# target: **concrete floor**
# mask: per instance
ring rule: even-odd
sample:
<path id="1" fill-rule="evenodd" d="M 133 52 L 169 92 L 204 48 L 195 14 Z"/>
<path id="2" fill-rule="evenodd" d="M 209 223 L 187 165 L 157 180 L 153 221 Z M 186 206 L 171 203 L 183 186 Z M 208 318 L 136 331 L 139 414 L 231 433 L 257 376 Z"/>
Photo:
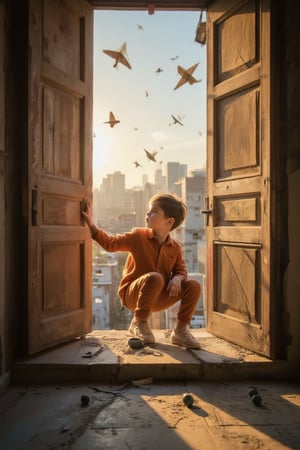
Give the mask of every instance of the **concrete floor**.
<path id="1" fill-rule="evenodd" d="M 293 370 L 289 381 L 281 375 L 289 373 L 285 361 L 273 361 L 217 338 L 202 329 L 192 331 L 203 347 L 199 350 L 187 350 L 169 343 L 169 330 L 155 330 L 156 344 L 137 350 L 132 350 L 128 345 L 128 338 L 132 336 L 126 331 L 97 331 L 69 343 L 27 359 L 17 361 L 11 372 L 11 383 L 0 396 L 0 450 L 7 450 L 130 450 L 155 450 L 162 449 L 183 450 L 282 449 L 300 450 L 300 386 Z M 255 406 L 249 396 L 249 387 L 255 385 L 262 397 L 262 406 Z M 186 391 L 192 394 L 194 402 L 191 408 L 183 404 L 182 396 Z M 88 395 L 89 405 L 83 406 L 81 400 L 82 395 Z"/>
<path id="2" fill-rule="evenodd" d="M 64 345 L 23 360 L 17 361 L 12 372 L 12 381 L 19 383 L 28 383 L 79 382 L 83 383 L 93 381 L 105 383 L 121 384 L 136 379 L 151 377 L 156 381 L 163 382 L 183 381 L 187 380 L 228 381 L 247 379 L 282 379 L 288 370 L 286 363 L 282 361 L 273 361 L 211 335 L 204 329 L 194 329 L 193 334 L 201 343 L 201 350 L 187 350 L 181 347 L 171 344 L 169 338 L 172 330 L 153 330 L 156 340 L 155 344 L 139 350 L 132 350 L 128 345 L 128 339 L 133 336 L 126 330 L 103 330 L 95 331 L 79 339 Z M 293 367 L 289 372 L 294 372 Z"/>
<path id="3" fill-rule="evenodd" d="M 230 383 L 214 382 L 196 382 L 155 384 L 149 379 L 117 386 L 98 384 L 42 386 L 11 386 L 1 395 L 0 410 L 0 450 L 57 450 L 61 449 L 76 450 L 154 450 L 163 449 L 182 450 L 193 449 L 197 450 L 268 449 L 300 449 L 300 386 L 292 383 L 287 384 L 278 382 L 260 382 L 255 384 L 262 398 L 262 405 L 258 407 L 253 404 L 248 394 L 249 387 L 254 384 L 251 381 Z M 189 408 L 183 404 L 182 395 L 186 392 L 191 393 L 194 399 L 193 407 Z M 88 406 L 81 406 L 81 395 L 88 395 L 90 399 Z"/>

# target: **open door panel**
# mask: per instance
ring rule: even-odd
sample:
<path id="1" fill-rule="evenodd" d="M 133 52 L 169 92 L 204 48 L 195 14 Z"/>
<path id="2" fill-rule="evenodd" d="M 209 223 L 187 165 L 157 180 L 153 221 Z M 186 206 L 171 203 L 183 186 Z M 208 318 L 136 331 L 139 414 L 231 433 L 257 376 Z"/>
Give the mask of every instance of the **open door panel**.
<path id="1" fill-rule="evenodd" d="M 207 17 L 208 87 L 207 154 L 207 203 L 205 212 L 207 216 L 207 329 L 213 334 L 268 357 L 274 357 L 275 351 L 272 324 L 272 308 L 270 295 L 271 267 L 270 206 L 271 200 L 270 188 L 271 184 L 270 119 L 270 8 L 269 1 L 218 0 L 208 8 Z"/>
<path id="2" fill-rule="evenodd" d="M 91 277 L 91 238 L 81 218 L 81 201 L 91 195 L 92 181 L 92 49 L 93 18 L 91 6 L 83 0 L 29 0 L 29 57 L 28 190 L 28 352 L 32 354 L 89 332 L 92 326 Z"/>

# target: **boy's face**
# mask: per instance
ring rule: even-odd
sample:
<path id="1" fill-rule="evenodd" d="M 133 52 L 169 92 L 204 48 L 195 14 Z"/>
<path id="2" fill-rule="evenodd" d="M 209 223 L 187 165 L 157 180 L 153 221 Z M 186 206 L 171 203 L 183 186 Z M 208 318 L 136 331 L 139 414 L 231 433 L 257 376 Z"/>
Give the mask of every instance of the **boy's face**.
<path id="1" fill-rule="evenodd" d="M 148 227 L 152 229 L 153 231 L 168 232 L 171 230 L 174 220 L 173 218 L 169 218 L 165 216 L 164 211 L 162 210 L 157 202 L 154 202 L 149 204 L 149 208 L 146 214 L 145 220 Z"/>

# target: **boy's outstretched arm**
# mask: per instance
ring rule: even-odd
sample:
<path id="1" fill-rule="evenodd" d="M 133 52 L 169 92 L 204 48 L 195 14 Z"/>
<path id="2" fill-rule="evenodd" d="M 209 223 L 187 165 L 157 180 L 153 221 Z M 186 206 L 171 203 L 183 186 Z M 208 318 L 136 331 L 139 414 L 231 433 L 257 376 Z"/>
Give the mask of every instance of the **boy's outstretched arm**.
<path id="1" fill-rule="evenodd" d="M 102 228 L 98 228 L 94 221 L 93 210 L 91 200 L 85 199 L 82 206 L 81 214 L 89 228 L 92 238 L 104 249 L 108 252 L 123 251 L 128 251 L 128 246 L 126 242 L 126 238 L 121 235 L 117 236 L 110 235 L 103 230 Z"/>

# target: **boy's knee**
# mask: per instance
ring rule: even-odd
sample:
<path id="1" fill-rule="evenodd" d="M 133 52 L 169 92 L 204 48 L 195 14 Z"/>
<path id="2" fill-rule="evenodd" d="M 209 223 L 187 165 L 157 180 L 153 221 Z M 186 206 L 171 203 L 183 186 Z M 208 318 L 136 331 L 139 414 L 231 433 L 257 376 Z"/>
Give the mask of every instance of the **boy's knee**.
<path id="1" fill-rule="evenodd" d="M 193 279 L 190 279 L 186 281 L 188 288 L 190 289 L 196 294 L 200 296 L 201 292 L 201 286 L 199 282 L 198 281 Z"/>
<path id="2" fill-rule="evenodd" d="M 156 272 L 150 272 L 149 274 L 148 272 L 148 277 L 147 281 L 148 283 L 157 285 L 164 286 L 164 279 L 162 275 L 160 273 Z"/>

